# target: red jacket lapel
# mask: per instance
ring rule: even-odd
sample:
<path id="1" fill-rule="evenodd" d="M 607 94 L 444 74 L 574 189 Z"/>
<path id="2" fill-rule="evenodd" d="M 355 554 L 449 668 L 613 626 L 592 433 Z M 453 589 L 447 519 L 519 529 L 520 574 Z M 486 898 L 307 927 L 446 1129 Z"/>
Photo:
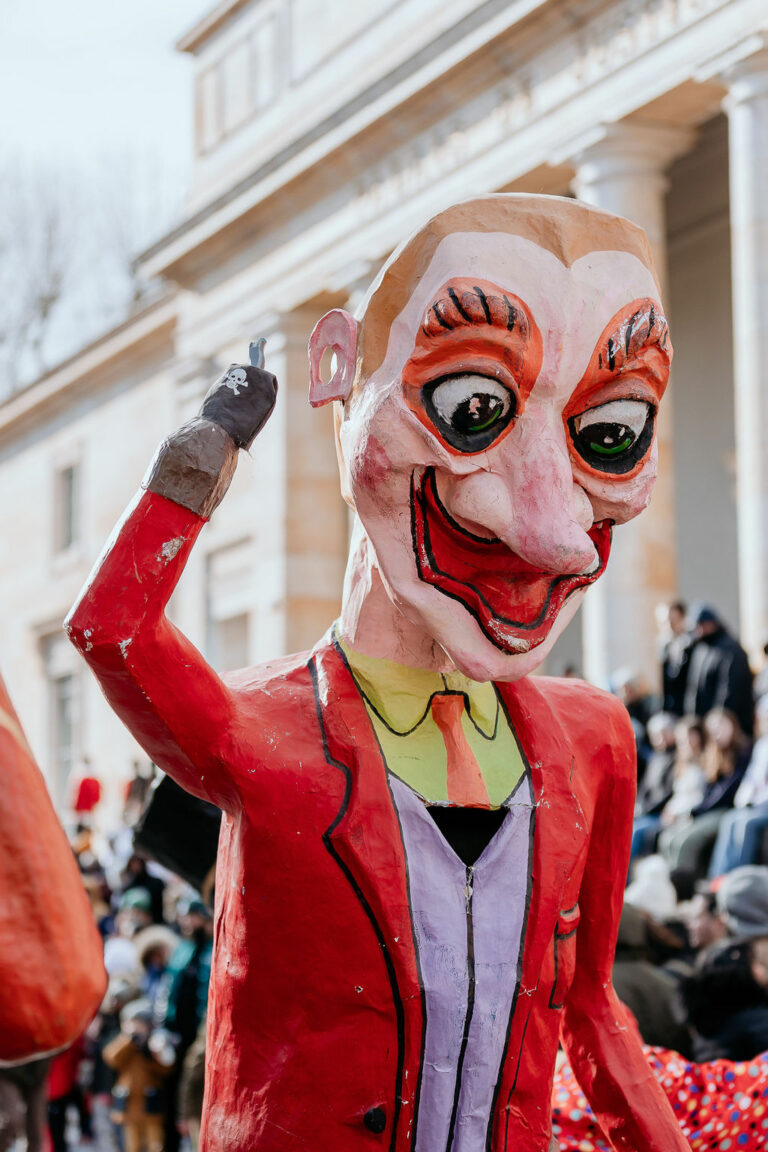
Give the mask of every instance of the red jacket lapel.
<path id="1" fill-rule="evenodd" d="M 329 848 L 352 885 L 357 889 L 381 944 L 398 1018 L 398 1098 L 395 1120 L 397 1143 L 389 1146 L 403 1151 L 409 1147 L 418 1095 L 425 1019 L 423 998 L 411 920 L 405 855 L 396 811 L 389 787 L 383 757 L 363 702 L 341 651 L 332 643 L 317 648 L 314 658 L 322 723 L 329 756 L 346 776 L 345 798 L 336 819 L 326 835 Z"/>
<path id="2" fill-rule="evenodd" d="M 576 873 L 580 860 L 587 848 L 586 818 L 571 785 L 571 777 L 578 750 L 576 746 L 577 734 L 565 731 L 534 678 L 526 678 L 514 683 L 497 685 L 529 768 L 535 805 L 533 859 L 528 912 L 524 936 L 521 980 L 512 1013 L 506 1057 L 496 1095 L 494 1129 L 506 1123 L 508 1105 L 515 1088 L 524 1050 L 525 1035 L 547 949 L 553 947 L 553 938 L 568 883 Z"/>

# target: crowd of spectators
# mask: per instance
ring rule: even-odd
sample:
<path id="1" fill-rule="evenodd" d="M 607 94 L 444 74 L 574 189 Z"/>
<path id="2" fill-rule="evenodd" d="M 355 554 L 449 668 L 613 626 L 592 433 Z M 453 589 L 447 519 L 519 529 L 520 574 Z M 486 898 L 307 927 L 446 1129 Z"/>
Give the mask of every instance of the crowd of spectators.
<path id="1" fill-rule="evenodd" d="M 672 874 L 680 872 L 693 879 L 715 879 L 742 865 L 768 862 L 768 844 L 763 844 L 768 828 L 768 665 L 754 677 L 746 653 L 709 605 L 695 605 L 689 614 L 682 603 L 674 603 L 659 610 L 662 631 L 661 664 L 662 698 L 657 702 L 645 691 L 639 678 L 625 672 L 617 676 L 614 688 L 630 713 L 637 745 L 638 787 L 632 848 L 632 861 L 655 852 L 662 856 Z"/>
<path id="2" fill-rule="evenodd" d="M 99 1012 L 83 1036 L 70 1050 L 12 1071 L 11 1076 L 23 1071 L 38 1094 L 14 1121 L 5 1127 L 0 1116 L 0 1152 L 16 1148 L 19 1136 L 31 1152 L 70 1152 L 91 1145 L 101 1152 L 180 1152 L 196 1152 L 199 1138 L 205 1055 L 205 1024 L 212 950 L 213 922 L 209 902 L 176 875 L 134 851 L 133 828 L 145 799 L 146 781 L 138 776 L 129 786 L 122 826 L 106 840 L 94 835 L 87 819 L 76 826 L 71 840 L 102 938 L 109 986 Z M 2 1110 L 3 1071 L 0 1075 L 0 1115 Z"/>
<path id="3" fill-rule="evenodd" d="M 678 602 L 660 608 L 662 696 L 656 700 L 630 670 L 617 673 L 611 686 L 629 711 L 637 746 L 638 787 L 630 864 L 613 974 L 616 992 L 627 1010 L 627 1026 L 639 1028 L 651 1068 L 664 1088 L 692 1149 L 753 1150 L 768 1148 L 768 663 L 754 676 L 746 654 L 712 607 L 700 603 L 690 609 Z M 556 1074 L 553 1098 L 556 1134 L 563 1152 L 601 1152 L 609 1149 L 566 1062 Z"/>

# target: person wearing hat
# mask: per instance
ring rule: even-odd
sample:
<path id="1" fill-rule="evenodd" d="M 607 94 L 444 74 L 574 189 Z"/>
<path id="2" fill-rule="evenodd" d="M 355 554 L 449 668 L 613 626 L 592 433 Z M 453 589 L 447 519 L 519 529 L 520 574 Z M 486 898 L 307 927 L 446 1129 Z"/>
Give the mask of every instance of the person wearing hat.
<path id="1" fill-rule="evenodd" d="M 725 876 L 717 892 L 717 906 L 725 922 L 728 932 L 732 937 L 749 938 L 768 938 L 768 867 L 755 865 L 737 868 Z"/>
<path id="2" fill-rule="evenodd" d="M 716 612 L 709 604 L 697 603 L 692 606 L 689 622 L 694 639 L 694 644 L 690 655 L 683 713 L 702 717 L 715 708 L 724 708 L 733 712 L 745 734 L 751 736 L 754 728 L 752 674 L 746 653 L 736 639 L 730 635 Z"/>
<path id="3" fill-rule="evenodd" d="M 127 889 L 120 898 L 117 916 L 117 927 L 120 935 L 126 937 L 132 937 L 152 923 L 152 901 L 150 893 L 146 889 L 138 887 Z"/>

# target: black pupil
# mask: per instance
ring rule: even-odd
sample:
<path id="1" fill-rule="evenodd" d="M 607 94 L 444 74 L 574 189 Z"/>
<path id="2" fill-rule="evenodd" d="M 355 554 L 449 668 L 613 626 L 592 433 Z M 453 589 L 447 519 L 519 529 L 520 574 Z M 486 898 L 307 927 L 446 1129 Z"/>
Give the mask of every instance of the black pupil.
<path id="1" fill-rule="evenodd" d="M 477 392 L 459 404 L 454 411 L 451 418 L 451 424 L 458 432 L 467 433 L 483 430 L 493 424 L 503 411 L 503 402 L 501 398 L 489 394 Z"/>
<path id="2" fill-rule="evenodd" d="M 635 440 L 635 434 L 629 426 L 613 423 L 599 423 L 591 426 L 584 430 L 585 437 L 591 443 L 608 450 L 616 449 L 620 446 L 626 446 L 626 442 Z"/>

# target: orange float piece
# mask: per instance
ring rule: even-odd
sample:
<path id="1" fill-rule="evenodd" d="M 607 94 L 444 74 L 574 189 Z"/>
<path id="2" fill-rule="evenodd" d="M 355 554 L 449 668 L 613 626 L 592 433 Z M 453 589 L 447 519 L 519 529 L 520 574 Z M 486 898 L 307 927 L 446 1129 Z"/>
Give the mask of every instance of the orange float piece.
<path id="1" fill-rule="evenodd" d="M 82 1033 L 97 1010 L 106 989 L 101 942 L 75 860 L 5 688 L 0 679 L 0 763 L 3 775 L 3 800 L 0 809 L 0 1063 L 21 1061 L 66 1047 Z"/>

